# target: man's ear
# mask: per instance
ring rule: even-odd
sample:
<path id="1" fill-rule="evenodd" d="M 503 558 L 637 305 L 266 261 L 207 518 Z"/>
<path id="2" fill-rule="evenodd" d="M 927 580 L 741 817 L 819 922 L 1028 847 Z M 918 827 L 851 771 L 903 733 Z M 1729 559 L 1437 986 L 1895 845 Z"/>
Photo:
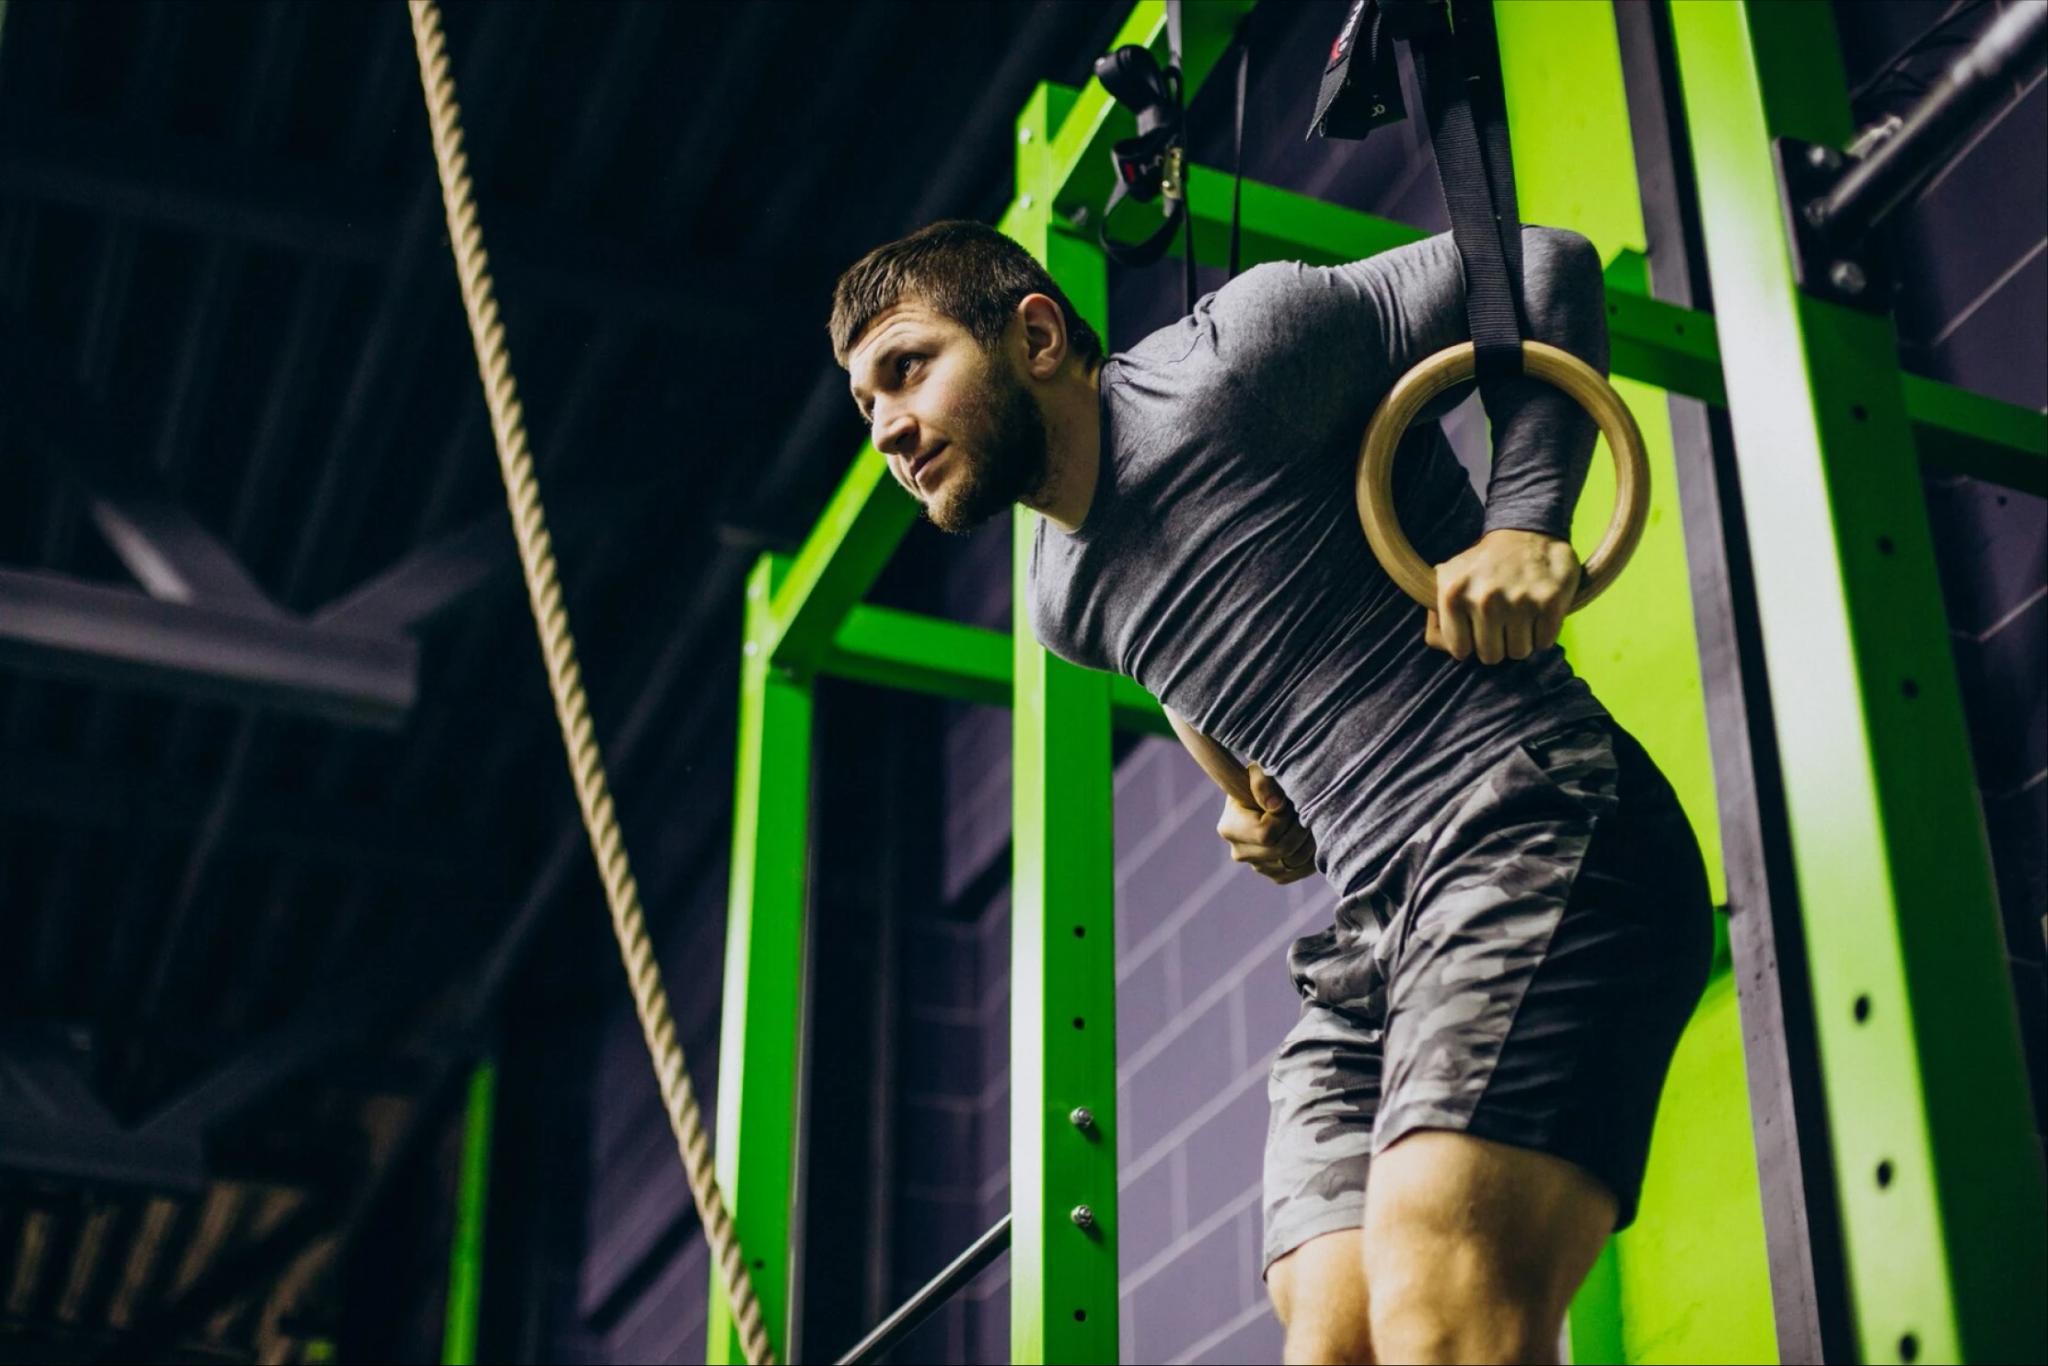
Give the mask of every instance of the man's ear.
<path id="1" fill-rule="evenodd" d="M 1055 300 L 1042 293 L 1032 293 L 1019 302 L 1018 312 L 1025 343 L 1024 363 L 1029 373 L 1039 379 L 1050 378 L 1065 360 L 1069 349 L 1063 310 Z"/>

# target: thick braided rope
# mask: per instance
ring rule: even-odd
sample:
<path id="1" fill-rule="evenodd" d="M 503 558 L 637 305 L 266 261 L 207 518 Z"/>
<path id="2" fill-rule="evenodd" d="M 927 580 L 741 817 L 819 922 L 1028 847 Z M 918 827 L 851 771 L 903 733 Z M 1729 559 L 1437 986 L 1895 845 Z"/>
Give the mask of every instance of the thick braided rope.
<path id="1" fill-rule="evenodd" d="M 452 246 L 526 582 L 583 820 L 601 873 L 614 929 L 662 1094 L 713 1259 L 720 1270 L 747 1360 L 755 1366 L 773 1366 L 773 1352 L 729 1212 L 719 1191 L 709 1145 L 623 843 L 590 719 L 487 261 L 466 164 L 459 109 L 435 0 L 410 0 L 411 19 Z"/>

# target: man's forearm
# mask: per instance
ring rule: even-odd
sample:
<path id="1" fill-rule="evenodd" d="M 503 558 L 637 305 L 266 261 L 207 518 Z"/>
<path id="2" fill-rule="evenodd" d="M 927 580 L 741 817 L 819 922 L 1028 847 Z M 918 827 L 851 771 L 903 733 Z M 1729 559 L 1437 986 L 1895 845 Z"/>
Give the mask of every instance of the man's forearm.
<path id="1" fill-rule="evenodd" d="M 1171 710 L 1161 705 L 1177 737 L 1200 766 L 1226 795 L 1246 806 L 1257 809 L 1244 768 L 1222 745 L 1197 730 Z"/>
<path id="2" fill-rule="evenodd" d="M 1575 505 L 1584 486 L 1598 432 L 1596 423 L 1573 399 L 1545 382 L 1521 377 L 1504 390 L 1506 419 L 1495 425 L 1492 469 L 1486 497 L 1484 531 L 1517 529 L 1568 540 Z M 1524 233 L 1524 299 L 1530 338 L 1558 346 L 1583 360 L 1604 375 L 1609 365 L 1604 286 L 1597 252 L 1581 234 L 1539 229 Z"/>

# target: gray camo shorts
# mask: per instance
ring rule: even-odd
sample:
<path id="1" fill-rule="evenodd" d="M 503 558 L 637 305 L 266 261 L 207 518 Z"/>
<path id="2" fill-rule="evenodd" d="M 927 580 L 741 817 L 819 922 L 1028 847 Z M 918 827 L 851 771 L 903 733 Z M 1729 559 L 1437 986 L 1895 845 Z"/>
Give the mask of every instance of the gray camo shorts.
<path id="1" fill-rule="evenodd" d="M 1303 1004 L 1299 1021 L 1283 1041 L 1269 1079 L 1270 1120 L 1264 1162 L 1264 1268 L 1317 1235 L 1362 1225 L 1370 1156 L 1417 1128 L 1449 1129 L 1556 1155 L 1580 1165 L 1611 1188 L 1619 1204 L 1617 1232 L 1634 1220 L 1658 1101 L 1676 1043 L 1704 991 L 1713 953 L 1712 898 L 1698 842 L 1668 782 L 1633 737 L 1610 720 L 1593 720 L 1520 744 L 1403 846 L 1361 893 L 1344 899 L 1332 928 L 1295 942 L 1288 963 Z"/>

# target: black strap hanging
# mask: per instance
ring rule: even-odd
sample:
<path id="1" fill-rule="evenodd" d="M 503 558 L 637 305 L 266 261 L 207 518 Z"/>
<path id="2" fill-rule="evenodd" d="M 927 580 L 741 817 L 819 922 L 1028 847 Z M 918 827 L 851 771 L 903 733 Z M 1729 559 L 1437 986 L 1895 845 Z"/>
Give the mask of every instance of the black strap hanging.
<path id="1" fill-rule="evenodd" d="M 1129 44 L 1104 55 L 1094 64 L 1097 77 L 1111 95 L 1135 113 L 1138 135 L 1118 142 L 1111 148 L 1118 181 L 1097 225 L 1098 243 L 1111 259 L 1124 266 L 1149 266 L 1164 256 L 1176 231 L 1183 233 L 1183 312 L 1191 312 L 1197 295 L 1193 219 L 1187 208 L 1186 114 L 1183 69 L 1183 0 L 1167 0 L 1169 65 L 1162 70 L 1147 48 Z M 1237 37 L 1239 56 L 1234 137 L 1235 179 L 1229 261 L 1230 277 L 1238 274 L 1241 242 L 1241 196 L 1244 112 L 1250 49 L 1241 25 Z M 1165 222 L 1142 242 L 1128 246 L 1111 241 L 1107 231 L 1110 215 L 1127 196 L 1146 202 L 1164 196 Z"/>
<path id="2" fill-rule="evenodd" d="M 1372 128 L 1404 118 L 1391 46 L 1396 39 L 1409 43 L 1453 235 L 1463 265 L 1468 317 L 1476 354 L 1476 375 L 1483 404 L 1492 418 L 1501 381 L 1523 373 L 1521 345 L 1527 330 L 1523 304 L 1522 242 L 1498 55 L 1488 0 L 1356 0 L 1332 49 L 1311 131 L 1329 137 L 1361 138 Z"/>

